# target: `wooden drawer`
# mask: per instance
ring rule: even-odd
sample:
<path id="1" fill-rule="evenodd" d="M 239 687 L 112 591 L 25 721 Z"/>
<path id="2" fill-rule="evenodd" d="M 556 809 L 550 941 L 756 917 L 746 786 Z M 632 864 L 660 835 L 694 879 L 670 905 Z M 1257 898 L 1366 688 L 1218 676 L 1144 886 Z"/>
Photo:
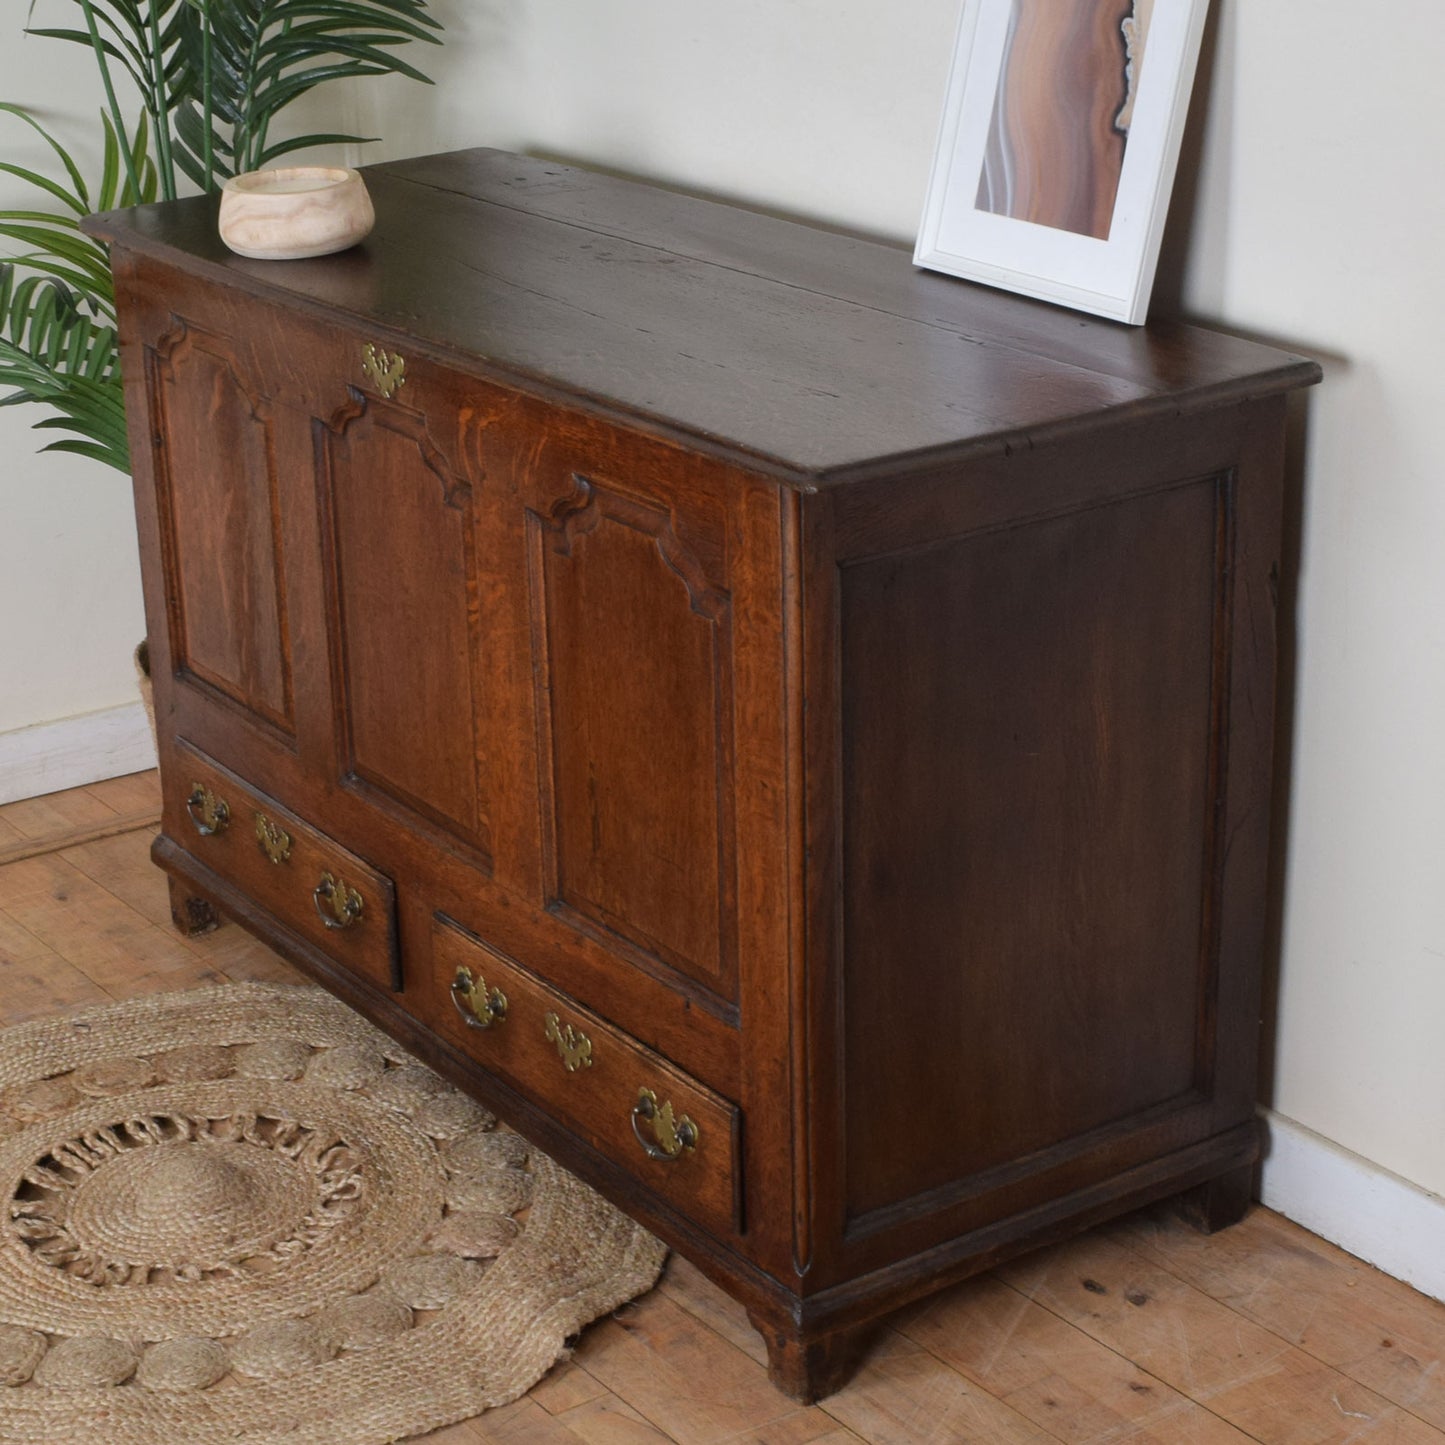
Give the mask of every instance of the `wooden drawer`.
<path id="1" fill-rule="evenodd" d="M 394 886 L 389 878 L 281 805 L 192 748 L 182 745 L 177 755 L 180 768 L 169 775 L 176 793 L 166 798 L 166 831 L 196 858 L 218 872 L 290 929 L 337 961 L 383 989 L 398 990 L 402 986 L 396 928 Z"/>
<path id="2" fill-rule="evenodd" d="M 738 1108 L 629 1036 L 490 947 L 440 913 L 432 924 L 433 970 L 439 998 L 436 1018 L 443 1032 L 487 1068 L 505 1077 L 609 1156 L 621 1162 L 646 1187 L 715 1230 L 728 1234 L 740 1230 L 740 1118 Z"/>

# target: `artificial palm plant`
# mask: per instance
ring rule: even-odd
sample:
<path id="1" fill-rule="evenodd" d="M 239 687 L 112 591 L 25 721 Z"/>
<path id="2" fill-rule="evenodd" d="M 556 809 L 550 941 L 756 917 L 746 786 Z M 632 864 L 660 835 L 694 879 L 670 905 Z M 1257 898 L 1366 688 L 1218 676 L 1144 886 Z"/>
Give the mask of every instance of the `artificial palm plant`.
<path id="1" fill-rule="evenodd" d="M 55 413 L 36 425 L 71 433 L 45 449 L 77 452 L 129 471 L 116 341 L 114 298 L 106 249 L 78 229 L 89 212 L 177 195 L 185 184 L 213 191 L 230 175 L 263 168 L 301 147 L 367 139 L 337 132 L 273 138 L 273 124 L 280 112 L 317 86 L 333 80 L 391 74 L 428 79 L 395 52 L 409 40 L 436 41 L 439 24 L 427 11 L 427 0 L 63 0 L 78 13 L 69 27 L 32 27 L 29 33 L 83 45 L 97 64 L 107 101 L 102 116 L 102 175 L 92 189 L 62 142 L 17 106 L 0 103 L 0 115 L 39 131 L 59 163 L 53 176 L 0 160 L 0 169 L 37 190 L 37 210 L 0 210 L 0 234 L 25 249 L 0 265 L 0 384 L 12 387 L 0 405 L 40 401 Z M 128 114 L 120 96 L 128 90 L 137 98 Z"/>

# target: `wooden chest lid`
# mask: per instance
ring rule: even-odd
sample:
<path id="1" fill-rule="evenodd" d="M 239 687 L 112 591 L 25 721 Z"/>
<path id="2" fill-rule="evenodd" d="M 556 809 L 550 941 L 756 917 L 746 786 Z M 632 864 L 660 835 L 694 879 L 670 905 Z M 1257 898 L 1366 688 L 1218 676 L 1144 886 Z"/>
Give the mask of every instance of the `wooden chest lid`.
<path id="1" fill-rule="evenodd" d="M 477 149 L 366 168 L 378 224 L 363 246 L 337 256 L 297 262 L 254 262 L 229 253 L 216 235 L 216 199 L 201 197 L 107 213 L 85 227 L 113 244 L 268 299 L 347 320 L 386 346 L 417 349 L 469 371 L 531 387 L 689 442 L 808 489 L 1007 447 L 1039 445 L 1111 411 L 1122 416 L 1201 409 L 1312 383 L 1320 377 L 1315 363 L 1245 340 L 1170 321 L 1133 329 L 916 269 L 907 250 L 545 160 Z"/>

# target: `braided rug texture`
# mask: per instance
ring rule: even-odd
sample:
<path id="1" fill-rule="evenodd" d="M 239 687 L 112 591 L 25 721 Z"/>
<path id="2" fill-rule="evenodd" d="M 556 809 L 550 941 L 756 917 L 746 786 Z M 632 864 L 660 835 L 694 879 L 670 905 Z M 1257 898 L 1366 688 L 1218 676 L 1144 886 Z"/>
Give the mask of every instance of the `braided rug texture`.
<path id="1" fill-rule="evenodd" d="M 152 996 L 0 1031 L 0 1442 L 103 1442 L 107 1445 L 378 1445 L 431 1431 L 518 1398 L 564 1353 L 566 1337 L 652 1286 L 665 1256 L 661 1243 L 319 988 L 242 984 Z"/>

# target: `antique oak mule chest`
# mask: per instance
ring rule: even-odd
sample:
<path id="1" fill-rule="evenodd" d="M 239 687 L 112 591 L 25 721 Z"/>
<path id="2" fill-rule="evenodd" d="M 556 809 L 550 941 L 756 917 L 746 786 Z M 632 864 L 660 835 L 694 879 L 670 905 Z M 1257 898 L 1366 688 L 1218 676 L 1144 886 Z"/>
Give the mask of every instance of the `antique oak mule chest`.
<path id="1" fill-rule="evenodd" d="M 1257 1150 L 1254 1091 L 1271 775 L 1277 576 L 1286 393 L 1317 378 L 1311 362 L 1179 324 L 1130 330 L 914 270 L 904 251 L 534 159 L 477 151 L 369 168 L 378 228 L 352 253 L 289 264 L 241 260 L 222 249 L 208 198 L 117 212 L 89 224 L 113 246 L 165 803 L 154 858 L 169 873 L 180 926 L 203 927 L 218 909 L 264 938 L 670 1242 L 747 1305 L 781 1388 L 807 1399 L 839 1383 L 861 1326 L 898 1304 L 1043 1241 L 1167 1194 L 1185 1194 L 1213 1225 L 1242 1211 Z"/>

